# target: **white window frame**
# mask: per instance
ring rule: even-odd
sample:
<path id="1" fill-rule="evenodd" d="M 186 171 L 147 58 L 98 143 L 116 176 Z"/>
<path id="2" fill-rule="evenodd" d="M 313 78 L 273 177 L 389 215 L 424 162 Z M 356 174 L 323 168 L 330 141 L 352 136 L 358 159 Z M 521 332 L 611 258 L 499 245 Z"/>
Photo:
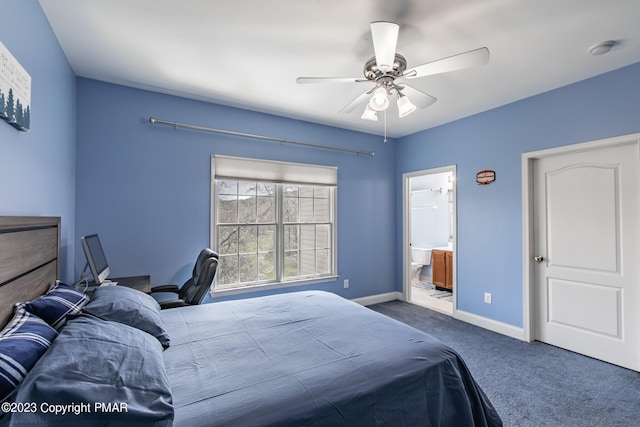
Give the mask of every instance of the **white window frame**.
<path id="1" fill-rule="evenodd" d="M 276 197 L 276 237 L 278 241 L 276 248 L 276 277 L 274 281 L 246 283 L 233 288 L 218 289 L 216 280 L 210 292 L 213 297 L 288 287 L 323 283 L 338 280 L 337 251 L 337 168 L 335 167 L 226 156 L 214 155 L 211 158 L 211 186 L 210 243 L 212 248 L 218 249 L 218 235 L 217 208 L 216 203 L 218 199 L 217 180 L 224 179 L 242 181 L 259 181 L 277 184 Z M 330 220 L 331 226 L 330 241 L 331 251 L 329 255 L 329 272 L 324 275 L 288 280 L 284 278 L 284 255 L 285 251 L 283 246 L 284 224 L 281 206 L 283 184 L 319 186 L 330 186 L 331 202 Z"/>

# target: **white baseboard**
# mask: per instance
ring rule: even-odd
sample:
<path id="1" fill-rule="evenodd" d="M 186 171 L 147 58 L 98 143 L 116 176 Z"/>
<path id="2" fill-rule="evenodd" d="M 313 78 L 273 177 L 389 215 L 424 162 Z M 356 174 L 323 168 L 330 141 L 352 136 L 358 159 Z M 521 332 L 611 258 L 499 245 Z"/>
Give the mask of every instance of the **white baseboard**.
<path id="1" fill-rule="evenodd" d="M 353 299 L 351 300 L 355 302 L 364 306 L 387 302 L 395 300 L 402 300 L 402 292 L 390 292 L 388 293 L 380 294 L 363 297 Z"/>
<path id="2" fill-rule="evenodd" d="M 525 336 L 524 329 L 501 322 L 490 319 L 460 310 L 455 310 L 453 317 L 457 319 L 494 332 L 514 338 L 519 340 L 526 341 Z"/>
<path id="3" fill-rule="evenodd" d="M 454 318 L 494 332 L 520 340 L 526 341 L 524 329 L 491 319 L 467 312 L 459 310 L 455 310 L 453 314 Z M 380 294 L 357 298 L 351 300 L 365 306 L 397 300 L 405 301 L 401 292 L 390 292 L 388 293 Z"/>

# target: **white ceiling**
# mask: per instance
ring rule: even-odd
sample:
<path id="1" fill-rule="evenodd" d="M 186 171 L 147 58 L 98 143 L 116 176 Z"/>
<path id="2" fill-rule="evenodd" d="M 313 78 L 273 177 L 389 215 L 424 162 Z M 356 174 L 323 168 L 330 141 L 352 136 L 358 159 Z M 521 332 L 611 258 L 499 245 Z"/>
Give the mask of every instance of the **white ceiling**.
<path id="1" fill-rule="evenodd" d="M 409 68 L 486 45 L 491 54 L 488 65 L 411 80 L 413 86 L 439 99 L 436 103 L 399 120 L 395 106 L 389 109 L 387 117 L 388 136 L 404 136 L 622 67 L 640 61 L 640 0 L 631 0 L 190 0 L 39 0 L 75 73 L 79 76 L 380 135 L 384 133 L 384 122 L 362 121 L 360 108 L 347 115 L 337 113 L 366 89 L 359 83 L 296 85 L 297 76 L 361 77 L 364 63 L 373 56 L 369 24 L 381 19 L 401 24 L 397 52 L 406 57 Z M 591 56 L 588 47 L 607 40 L 618 41 L 607 55 Z M 175 117 L 159 117 L 168 121 Z"/>

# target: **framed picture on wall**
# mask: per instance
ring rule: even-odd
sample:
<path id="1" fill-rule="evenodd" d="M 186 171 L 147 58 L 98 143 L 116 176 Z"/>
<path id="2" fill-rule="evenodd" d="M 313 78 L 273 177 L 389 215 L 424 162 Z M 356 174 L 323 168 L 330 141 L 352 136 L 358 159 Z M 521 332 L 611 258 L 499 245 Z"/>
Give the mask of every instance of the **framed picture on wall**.
<path id="1" fill-rule="evenodd" d="M 476 175 L 476 182 L 480 185 L 486 185 L 490 184 L 494 182 L 496 178 L 496 174 L 495 171 L 491 170 L 481 170 L 483 171 L 479 171 Z"/>
<path id="2" fill-rule="evenodd" d="M 0 117 L 17 129 L 23 131 L 28 131 L 30 127 L 31 111 L 31 77 L 26 71 L 18 62 L 4 45 L 0 41 Z"/>

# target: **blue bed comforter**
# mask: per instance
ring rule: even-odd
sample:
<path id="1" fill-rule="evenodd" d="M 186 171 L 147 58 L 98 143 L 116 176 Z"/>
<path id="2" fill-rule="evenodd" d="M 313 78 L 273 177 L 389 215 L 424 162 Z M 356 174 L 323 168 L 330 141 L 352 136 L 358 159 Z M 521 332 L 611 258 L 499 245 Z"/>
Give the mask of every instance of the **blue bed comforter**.
<path id="1" fill-rule="evenodd" d="M 172 345 L 163 353 L 174 404 L 174 426 L 412 426 L 501 426 L 502 422 L 486 396 L 474 380 L 459 355 L 446 345 L 420 331 L 330 293 L 309 291 L 161 311 Z"/>

